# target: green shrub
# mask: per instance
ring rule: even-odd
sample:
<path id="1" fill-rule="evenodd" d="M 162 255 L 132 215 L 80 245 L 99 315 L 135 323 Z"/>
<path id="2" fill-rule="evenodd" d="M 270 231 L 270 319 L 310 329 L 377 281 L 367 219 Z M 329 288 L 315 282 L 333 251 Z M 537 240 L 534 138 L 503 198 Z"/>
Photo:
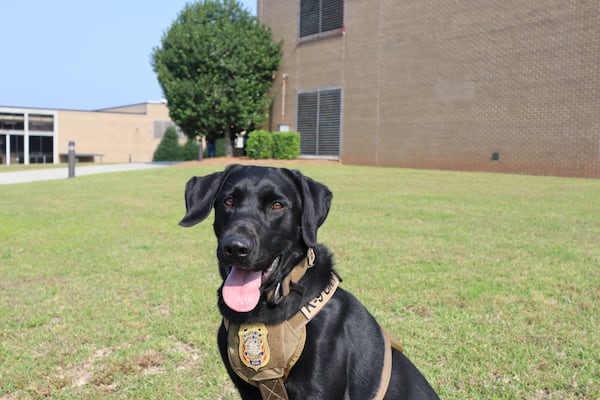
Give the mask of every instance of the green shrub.
<path id="1" fill-rule="evenodd" d="M 181 147 L 181 159 L 187 161 L 193 160 L 197 160 L 198 158 L 198 144 L 196 140 L 194 139 L 189 139 L 189 137 L 186 143 L 186 144 Z"/>
<path id="2" fill-rule="evenodd" d="M 153 157 L 153 161 L 176 161 L 181 160 L 182 154 L 181 147 L 178 142 L 178 136 L 175 128 L 172 126 L 166 129 L 163 137 L 157 148 L 154 153 Z"/>
<path id="3" fill-rule="evenodd" d="M 252 159 L 267 159 L 273 157 L 273 138 L 271 133 L 267 131 L 263 130 L 258 130 L 250 133 L 247 141 L 246 148 L 246 152 L 248 157 Z"/>
<path id="4" fill-rule="evenodd" d="M 297 132 L 275 132 L 272 134 L 273 142 L 273 158 L 278 159 L 296 159 L 300 154 L 300 134 Z"/>

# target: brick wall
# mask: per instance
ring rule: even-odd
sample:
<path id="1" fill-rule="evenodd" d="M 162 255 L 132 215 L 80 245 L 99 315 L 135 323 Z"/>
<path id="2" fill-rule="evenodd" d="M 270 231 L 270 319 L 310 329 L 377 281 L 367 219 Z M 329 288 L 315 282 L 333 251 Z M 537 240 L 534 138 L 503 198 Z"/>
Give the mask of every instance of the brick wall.
<path id="1" fill-rule="evenodd" d="M 284 58 L 280 74 L 288 73 L 285 122 L 294 128 L 297 91 L 339 85 L 343 91 L 342 162 L 351 164 L 489 171 L 590 177 L 600 177 L 600 22 L 600 4 L 591 0 L 472 1 L 412 0 L 346 0 L 345 5 L 345 34 L 301 43 L 297 40 L 298 0 L 259 0 L 258 17 L 273 30 L 276 39 L 284 38 Z M 275 98 L 271 122 L 275 127 L 281 120 L 281 80 L 277 78 L 272 93 Z"/>

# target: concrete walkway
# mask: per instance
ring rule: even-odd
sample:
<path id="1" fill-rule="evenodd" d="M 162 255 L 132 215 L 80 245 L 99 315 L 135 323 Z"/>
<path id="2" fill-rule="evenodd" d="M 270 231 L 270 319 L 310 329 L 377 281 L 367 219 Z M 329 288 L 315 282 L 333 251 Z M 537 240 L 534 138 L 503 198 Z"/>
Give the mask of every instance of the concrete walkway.
<path id="1" fill-rule="evenodd" d="M 68 179 L 68 168 L 49 168 L 45 169 L 8 172 L 0 172 L 0 185 L 52 180 Z M 126 164 L 116 164 L 98 165 L 75 167 L 75 177 L 96 174 L 150 169 L 166 167 L 172 165 L 172 163 L 130 163 Z"/>

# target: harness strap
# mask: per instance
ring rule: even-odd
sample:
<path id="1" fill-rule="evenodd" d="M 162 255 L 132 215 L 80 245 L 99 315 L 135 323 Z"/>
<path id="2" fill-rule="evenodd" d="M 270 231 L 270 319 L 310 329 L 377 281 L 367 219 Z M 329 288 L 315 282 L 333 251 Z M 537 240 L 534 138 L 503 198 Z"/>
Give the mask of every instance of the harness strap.
<path id="1" fill-rule="evenodd" d="M 293 287 L 298 285 L 302 277 L 304 276 L 308 269 L 314 266 L 316 256 L 313 248 L 309 248 L 307 252 L 307 256 L 297 265 L 292 270 L 283 280 L 266 292 L 266 298 L 270 305 L 275 305 L 279 304 L 281 300 L 289 294 Z"/>
<path id="2" fill-rule="evenodd" d="M 277 379 L 273 379 L 260 382 L 258 386 L 261 396 L 263 400 L 288 400 L 287 392 L 282 378 Z"/>
<path id="3" fill-rule="evenodd" d="M 384 340 L 384 361 L 381 378 L 380 384 L 377 392 L 373 400 L 380 400 L 384 399 L 391 378 L 392 364 L 392 349 L 388 335 L 384 328 L 381 328 Z"/>
<path id="4" fill-rule="evenodd" d="M 223 323 L 227 333 L 229 363 L 234 372 L 245 381 L 259 388 L 263 396 L 268 393 L 272 396 L 276 394 L 281 397 L 269 397 L 273 399 L 287 399 L 287 394 L 277 389 L 282 387 L 285 389 L 284 383 L 290 371 L 302 354 L 306 338 L 306 326 L 318 313 L 333 296 L 340 282 L 339 277 L 333 272 L 329 285 L 319 295 L 304 306 L 292 318 L 275 325 L 265 325 L 260 323 L 246 324 L 236 324 L 224 318 Z"/>
<path id="5" fill-rule="evenodd" d="M 380 386 L 373 400 L 383 400 L 390 382 L 392 369 L 392 349 L 395 349 L 403 353 L 403 349 L 401 343 L 384 327 L 380 326 L 384 341 L 384 362 L 381 375 Z"/>
<path id="6" fill-rule="evenodd" d="M 402 353 L 404 352 L 403 347 L 400 341 L 391 334 L 385 327 L 381 326 L 381 328 L 383 332 L 385 337 L 387 337 L 388 341 L 392 348 Z"/>
<path id="7" fill-rule="evenodd" d="M 306 338 L 306 325 L 312 320 L 331 298 L 339 285 L 340 278 L 333 272 L 331 283 L 324 289 L 322 293 L 304 306 L 288 320 L 275 326 L 265 326 L 259 323 L 259 332 L 261 327 L 265 327 L 265 334 L 270 331 L 277 336 L 284 333 L 280 330 L 287 325 L 287 332 L 296 338 L 294 351 L 287 356 L 287 363 L 277 363 L 280 367 L 266 365 L 261 367 L 249 369 L 245 368 L 238 362 L 241 354 L 238 349 L 239 345 L 238 333 L 245 325 L 232 324 L 227 319 L 223 319 L 223 324 L 228 333 L 228 351 L 229 359 L 233 369 L 242 379 L 258 388 L 263 400 L 289 400 L 285 386 L 285 381 L 290 371 L 301 356 Z M 401 343 L 383 327 L 380 327 L 384 342 L 384 360 L 379 387 L 373 400 L 383 400 L 388 388 L 391 379 L 392 365 L 392 349 L 403 352 Z M 302 268 L 302 275 L 310 264 L 310 260 Z M 281 352 L 279 344 L 276 344 L 277 352 Z M 272 364 L 267 359 L 266 364 Z M 278 340 L 274 344 L 283 342 Z"/>
<path id="8" fill-rule="evenodd" d="M 374 400 L 383 400 L 387 391 L 391 379 L 392 365 L 392 348 L 402 351 L 402 347 L 399 343 L 385 328 L 381 327 L 384 340 L 384 363 L 379 388 L 373 399 Z M 285 387 L 283 378 L 260 381 L 258 387 L 263 400 L 288 400 L 287 391 Z"/>

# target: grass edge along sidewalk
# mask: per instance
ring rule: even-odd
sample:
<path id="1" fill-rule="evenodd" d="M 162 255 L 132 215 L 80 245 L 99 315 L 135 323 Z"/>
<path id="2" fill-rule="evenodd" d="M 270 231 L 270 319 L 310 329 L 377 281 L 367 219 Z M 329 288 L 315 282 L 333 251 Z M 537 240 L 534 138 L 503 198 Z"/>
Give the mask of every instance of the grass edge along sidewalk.
<path id="1" fill-rule="evenodd" d="M 0 168 L 0 185 L 34 182 L 53 180 L 66 179 L 69 177 L 68 168 L 60 166 L 37 169 L 36 167 L 26 166 L 29 168 L 7 168 L 5 172 Z M 172 163 L 130 163 L 128 164 L 113 164 L 76 166 L 75 171 L 75 177 L 106 173 L 121 172 L 139 170 L 151 169 L 169 166 Z"/>

